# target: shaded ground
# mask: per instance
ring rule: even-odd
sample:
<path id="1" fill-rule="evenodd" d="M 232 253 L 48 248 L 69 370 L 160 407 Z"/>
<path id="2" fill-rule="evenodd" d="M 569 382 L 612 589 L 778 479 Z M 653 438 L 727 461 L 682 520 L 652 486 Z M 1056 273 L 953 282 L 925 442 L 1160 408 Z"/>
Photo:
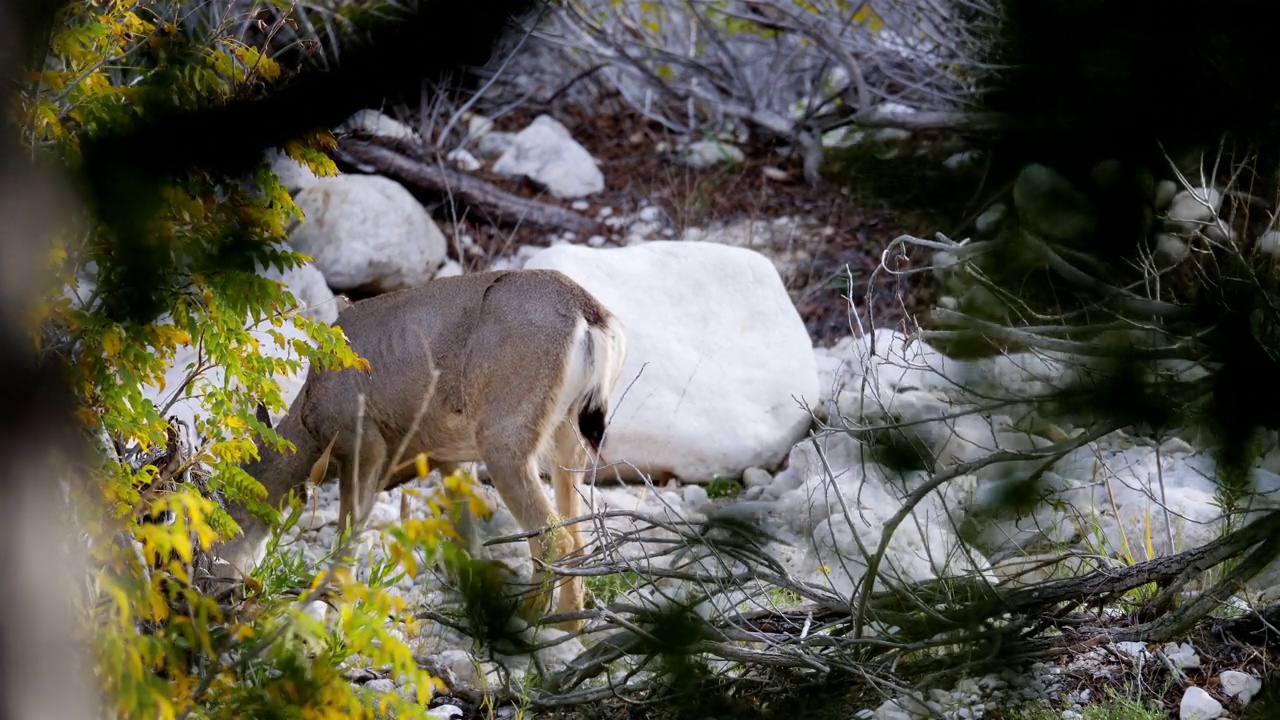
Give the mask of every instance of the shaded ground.
<path id="1" fill-rule="evenodd" d="M 1059 669 L 1059 701 L 1043 698 L 1000 701 L 982 716 L 987 720 L 1024 720 L 1032 711 L 1047 710 L 1055 717 L 1067 708 L 1066 695 L 1087 691 L 1086 707 L 1111 705 L 1118 697 L 1132 699 L 1160 708 L 1169 717 L 1177 717 L 1181 698 L 1191 685 L 1205 690 L 1224 704 L 1228 717 L 1256 719 L 1277 717 L 1277 681 L 1268 646 L 1244 643 L 1203 628 L 1191 633 L 1187 639 L 1196 649 L 1201 666 L 1183 669 L 1180 675 L 1156 658 L 1141 662 L 1108 646 L 1082 645 L 1066 648 L 1059 655 L 1041 659 Z M 752 679 L 734 682 L 717 679 L 702 686 L 699 692 L 679 692 L 663 700 L 642 702 L 635 698 L 616 697 L 540 715 L 559 720 L 663 720 L 721 718 L 756 720 L 803 718 L 810 720 L 849 720 L 879 706 L 885 698 L 862 678 L 844 676 L 807 684 L 785 673 L 765 671 Z M 1238 670 L 1263 678 L 1263 691 L 1246 707 L 1223 693 L 1218 678 L 1223 671 Z M 1018 697 L 1019 692 L 1010 688 L 1008 696 Z"/>
<path id="2" fill-rule="evenodd" d="M 599 161 L 606 180 L 606 191 L 588 198 L 583 214 L 595 217 L 604 206 L 617 215 L 632 215 L 647 203 L 658 207 L 674 238 L 687 228 L 749 220 L 794 219 L 801 233 L 784 248 L 756 248 L 768 253 L 801 251 L 803 260 L 783 277 L 814 342 L 828 344 L 850 332 L 851 317 L 845 296 L 850 290 L 864 326 L 893 327 L 927 310 L 933 298 L 932 276 L 928 272 L 894 276 L 878 268 L 885 248 L 902 233 L 930 237 L 939 230 L 951 232 L 962 219 L 962 203 L 937 201 L 929 186 L 940 181 L 969 200 L 978 181 L 941 165 L 954 148 L 927 138 L 911 144 L 908 157 L 879 158 L 896 150 L 883 147 L 832 155 L 830 185 L 817 189 L 804 182 L 798 162 L 761 143 L 744 146 L 747 158 L 740 164 L 698 170 L 681 164 L 665 146 L 672 140 L 660 126 L 631 114 L 600 115 L 569 111 L 557 116 Z M 547 245 L 546 234 L 534 228 L 498 229 L 464 218 L 458 224 L 482 246 L 487 257 L 512 254 L 520 245 Z M 515 194 L 558 203 L 530 183 L 481 171 L 476 174 Z M 534 117 L 528 112 L 504 117 L 496 123 L 497 129 L 517 132 Z M 923 267 L 925 258 L 897 258 L 895 268 Z"/>

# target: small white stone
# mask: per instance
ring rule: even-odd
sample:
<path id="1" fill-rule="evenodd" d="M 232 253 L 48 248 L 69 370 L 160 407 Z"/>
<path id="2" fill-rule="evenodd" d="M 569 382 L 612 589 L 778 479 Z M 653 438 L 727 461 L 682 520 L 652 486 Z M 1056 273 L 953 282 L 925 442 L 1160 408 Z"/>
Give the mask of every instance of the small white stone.
<path id="1" fill-rule="evenodd" d="M 1120 652 L 1133 657 L 1139 657 L 1147 648 L 1147 642 L 1135 642 L 1125 641 L 1115 643 L 1115 648 Z"/>
<path id="2" fill-rule="evenodd" d="M 1185 239 L 1169 233 L 1159 233 L 1155 239 L 1155 249 L 1153 253 L 1156 264 L 1161 269 L 1173 267 L 1186 259 L 1190 251 L 1189 244 Z"/>
<path id="3" fill-rule="evenodd" d="M 464 149 L 456 149 L 451 151 L 446 155 L 446 159 L 452 163 L 460 170 L 467 172 L 473 172 L 482 168 L 482 163 L 471 153 Z"/>
<path id="4" fill-rule="evenodd" d="M 582 212 L 587 210 L 590 208 L 590 204 L 587 200 L 575 200 L 575 201 L 571 203 L 571 208 L 576 211 Z"/>
<path id="5" fill-rule="evenodd" d="M 440 651 L 435 657 L 437 662 L 449 669 L 460 681 L 474 685 L 480 685 L 483 680 L 480 667 L 475 658 L 465 651 L 457 648 Z"/>
<path id="6" fill-rule="evenodd" d="M 395 692 L 396 686 L 392 680 L 385 678 L 380 678 L 365 683 L 364 687 L 375 692 L 386 693 Z"/>
<path id="7" fill-rule="evenodd" d="M 750 488 L 758 486 L 765 487 L 773 483 L 773 477 L 766 471 L 758 467 L 750 467 L 745 470 L 743 474 L 743 482 L 745 487 Z"/>
<path id="8" fill-rule="evenodd" d="M 337 521 L 337 512 L 329 508 L 317 507 L 308 507 L 303 509 L 301 517 L 298 522 L 297 527 L 304 531 L 318 530 L 326 525 Z"/>
<path id="9" fill-rule="evenodd" d="M 765 166 L 762 170 L 762 174 L 766 179 L 779 182 L 787 181 L 791 178 L 791 174 L 788 172 L 772 166 Z"/>
<path id="10" fill-rule="evenodd" d="M 1157 211 L 1163 211 L 1168 208 L 1178 191 L 1178 184 L 1171 180 L 1162 180 L 1156 184 L 1155 190 L 1154 207 Z"/>
<path id="11" fill-rule="evenodd" d="M 701 140 L 689 144 L 685 151 L 681 156 L 681 161 L 692 167 L 699 168 L 709 168 L 721 163 L 742 163 L 745 159 L 745 155 L 742 150 L 732 144 L 708 140 Z"/>
<path id="12" fill-rule="evenodd" d="M 1185 237 L 1190 236 L 1215 219 L 1222 202 L 1222 194 L 1214 188 L 1197 188 L 1193 190 L 1183 190 L 1175 195 L 1168 210 L 1165 225 L 1169 232 Z"/>
<path id="13" fill-rule="evenodd" d="M 451 277 L 463 275 L 465 272 L 461 264 L 454 260 L 450 259 L 443 264 L 434 277 L 437 278 Z"/>
<path id="14" fill-rule="evenodd" d="M 913 720 L 912 714 L 907 711 L 900 706 L 897 701 L 889 700 L 879 706 L 872 715 L 872 720 Z"/>
<path id="15" fill-rule="evenodd" d="M 975 221 L 975 229 L 978 235 L 985 236 L 992 234 L 1008 214 L 1008 209 L 1006 205 L 1002 203 L 996 203 L 985 210 Z"/>
<path id="16" fill-rule="evenodd" d="M 1223 692 L 1229 696 L 1236 698 L 1243 704 L 1248 704 L 1251 700 L 1262 688 L 1262 680 L 1247 673 L 1231 670 L 1222 672 L 1219 676 Z"/>
<path id="17" fill-rule="evenodd" d="M 430 710 L 426 713 L 428 717 L 437 718 L 441 720 L 451 720 L 456 717 L 462 717 L 466 714 L 462 709 L 456 706 L 447 704 L 444 704 Z"/>
<path id="18" fill-rule="evenodd" d="M 594 247 L 602 247 L 606 242 L 606 238 L 601 235 L 592 235 L 586 241 L 589 246 Z"/>
<path id="19" fill-rule="evenodd" d="M 977 161 L 980 157 L 980 152 L 973 150 L 967 150 L 953 154 L 943 161 L 943 166 L 954 171 L 970 165 Z"/>
<path id="20" fill-rule="evenodd" d="M 1220 703 L 1201 688 L 1193 686 L 1186 690 L 1180 704 L 1179 716 L 1180 720 L 1214 720 L 1222 715 L 1223 707 Z"/>
<path id="21" fill-rule="evenodd" d="M 475 138 L 481 137 L 492 131 L 494 123 L 491 119 L 483 115 L 476 113 L 471 113 L 466 118 L 468 129 L 468 134 Z"/>
<path id="22" fill-rule="evenodd" d="M 1168 643 L 1161 650 L 1178 669 L 1197 668 L 1201 666 L 1201 662 L 1194 648 L 1186 642 L 1180 644 Z"/>
<path id="23" fill-rule="evenodd" d="M 1272 256 L 1280 256 L 1280 231 L 1273 230 L 1269 230 L 1260 236 L 1257 242 L 1257 248 L 1260 253 L 1266 254 Z"/>
<path id="24" fill-rule="evenodd" d="M 696 510 L 701 508 L 708 503 L 710 500 L 706 489 L 698 485 L 690 485 L 685 487 L 682 494 L 682 498 L 685 503 Z"/>
<path id="25" fill-rule="evenodd" d="M 492 166 L 493 172 L 502 175 L 515 175 L 527 177 L 545 187 L 556 198 L 570 200 L 601 192 L 605 189 L 605 180 L 597 162 L 584 147 L 575 140 L 568 129 L 549 115 L 544 114 L 537 117 L 531 124 L 514 136 L 512 143 Z"/>
<path id="26" fill-rule="evenodd" d="M 328 605 L 321 601 L 312 601 L 305 606 L 303 612 L 318 621 L 323 622 L 328 614 L 330 609 Z"/>
<path id="27" fill-rule="evenodd" d="M 368 520 L 367 527 L 375 529 L 382 529 L 397 523 L 400 521 L 400 514 L 399 507 L 387 502 L 376 502 L 370 511 Z"/>

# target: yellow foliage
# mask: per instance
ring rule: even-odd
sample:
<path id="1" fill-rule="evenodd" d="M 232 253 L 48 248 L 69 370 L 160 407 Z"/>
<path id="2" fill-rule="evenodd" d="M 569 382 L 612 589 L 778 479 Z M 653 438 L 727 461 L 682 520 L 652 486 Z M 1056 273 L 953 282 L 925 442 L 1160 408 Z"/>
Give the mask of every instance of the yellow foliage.
<path id="1" fill-rule="evenodd" d="M 311 575 L 280 560 L 245 580 L 247 593 L 224 606 L 200 592 L 195 564 L 219 537 L 237 531 L 226 512 L 205 494 L 204 483 L 235 501 L 261 501 L 262 485 L 236 471 L 239 463 L 258 454 L 257 442 L 283 443 L 273 432 L 255 438 L 254 408 L 259 400 L 275 411 L 284 405 L 278 379 L 301 366 L 261 356 L 257 341 L 242 327 L 247 314 L 281 328 L 289 301 L 280 285 L 216 264 L 228 224 L 248 225 L 264 241 L 258 260 L 282 267 L 298 264 L 302 256 L 276 244 L 300 212 L 280 182 L 263 169 L 247 191 L 231 180 L 194 173 L 166 184 L 153 226 L 155 242 L 172 250 L 173 273 L 155 280 L 185 289 L 171 293 L 165 321 L 141 326 L 112 323 L 95 307 L 52 295 L 32 310 L 33 343 L 41 322 L 80 341 L 86 352 L 68 365 L 78 394 L 77 420 L 120 445 L 132 439 L 147 453 L 163 452 L 169 443 L 166 422 L 153 402 L 143 402 L 143 384 L 161 388 L 176 351 L 198 339 L 202 363 L 224 367 L 229 382 L 214 385 L 199 378 L 182 391 L 199 394 L 205 414 L 196 429 L 206 437 L 181 464 L 199 481 L 191 483 L 161 461 L 135 468 L 118 457 L 105 457 L 97 481 L 82 500 L 99 512 L 86 523 L 93 537 L 93 573 L 79 607 L 105 697 L 119 716 L 229 718 L 276 716 L 339 719 L 373 716 L 379 705 L 398 717 L 422 717 L 427 691 L 439 684 L 418 668 L 408 647 L 390 632 L 388 618 L 408 613 L 404 601 L 381 587 L 362 583 L 344 566 Z M 17 102 L 25 141 L 33 146 L 53 144 L 73 166 L 88 129 L 126 128 L 136 119 L 145 88 L 159 84 L 179 107 L 239 97 L 280 79 L 280 66 L 260 50 L 228 38 L 198 39 L 199 67 L 167 65 L 166 48 L 190 41 L 176 26 L 145 21 L 151 2 L 126 2 L 68 4 L 58 17 L 45 64 L 29 71 L 32 84 Z M 60 239 L 47 259 L 58 287 L 76 287 L 76 272 L 90 258 L 105 268 L 113 261 L 103 236 L 97 232 Z M 339 669 L 355 647 L 363 653 L 362 662 L 388 667 L 417 686 L 418 699 L 391 696 L 373 699 L 344 680 Z M 447 518 L 435 517 L 409 524 L 389 542 L 393 566 L 416 575 L 423 555 L 454 534 Z M 293 322 L 315 343 L 301 348 L 314 366 L 369 368 L 369 363 L 350 350 L 341 331 L 295 314 Z M 286 143 L 286 153 L 323 177 L 338 170 L 323 150 L 337 146 L 332 133 L 320 132 Z M 337 621 L 325 626 L 302 612 L 310 601 L 321 598 L 334 604 Z"/>
<path id="2" fill-rule="evenodd" d="M 884 28 L 884 20 L 867 4 L 863 4 L 861 8 L 854 14 L 853 19 L 854 23 L 866 27 L 873 35 L 878 33 Z"/>
<path id="3" fill-rule="evenodd" d="M 104 330 L 102 337 L 103 350 L 109 360 L 119 355 L 123 344 L 123 339 L 117 327 L 109 327 Z"/>

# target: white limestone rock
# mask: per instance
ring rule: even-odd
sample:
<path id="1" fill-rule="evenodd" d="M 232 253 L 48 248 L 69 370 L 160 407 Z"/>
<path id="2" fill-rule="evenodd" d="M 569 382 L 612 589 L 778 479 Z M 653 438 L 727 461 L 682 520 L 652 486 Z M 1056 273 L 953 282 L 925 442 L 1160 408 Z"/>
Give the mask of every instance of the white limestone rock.
<path id="1" fill-rule="evenodd" d="M 371 175 L 345 175 L 319 179 L 301 191 L 294 200 L 305 212 L 305 219 L 292 233 L 290 241 L 294 248 L 312 257 L 331 288 L 338 291 L 359 290 L 376 293 L 392 291 L 422 284 L 430 280 L 447 257 L 446 239 L 424 208 L 403 186 L 387 178 Z"/>
<path id="2" fill-rule="evenodd" d="M 628 335 L 628 359 L 613 398 L 614 411 L 603 449 L 604 462 L 632 462 L 647 473 L 669 473 L 686 479 L 709 479 L 716 475 L 738 476 L 749 467 L 769 468 L 780 462 L 811 425 L 801 402 L 815 403 L 819 398 L 818 376 L 810 338 L 772 262 L 755 251 L 715 244 L 659 241 L 623 248 L 599 249 L 559 244 L 532 257 L 524 267 L 558 269 L 584 286 L 620 319 Z"/>
<path id="3" fill-rule="evenodd" d="M 605 188 L 604 177 L 594 157 L 573 138 L 567 128 L 550 116 L 545 114 L 539 116 L 526 128 L 515 135 L 511 144 L 491 167 L 496 174 L 524 176 L 545 187 L 554 197 L 562 199 L 575 199 L 601 192 Z"/>

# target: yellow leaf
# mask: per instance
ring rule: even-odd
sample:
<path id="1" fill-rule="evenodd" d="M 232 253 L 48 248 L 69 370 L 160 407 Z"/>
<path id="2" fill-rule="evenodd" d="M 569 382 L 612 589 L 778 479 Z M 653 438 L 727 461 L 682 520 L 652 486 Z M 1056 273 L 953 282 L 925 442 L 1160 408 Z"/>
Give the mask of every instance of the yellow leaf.
<path id="1" fill-rule="evenodd" d="M 1155 558 L 1155 554 L 1152 540 L 1150 511 L 1151 510 L 1149 503 L 1146 507 L 1145 532 L 1147 559 L 1151 560 Z M 1170 548 L 1171 553 L 1174 548 Z"/>
<path id="2" fill-rule="evenodd" d="M 416 470 L 419 478 L 426 478 L 429 473 L 429 468 L 426 453 L 419 453 L 415 459 Z"/>
<path id="3" fill-rule="evenodd" d="M 184 562 L 191 562 L 193 551 L 189 536 L 184 532 L 179 532 L 174 534 L 173 541 L 174 549 Z"/>
<path id="4" fill-rule="evenodd" d="M 169 617 L 169 608 L 162 595 L 158 592 L 150 592 L 148 595 L 148 600 L 151 606 L 151 619 L 158 622 L 162 622 Z"/>
<path id="5" fill-rule="evenodd" d="M 106 329 L 103 334 L 103 348 L 108 358 L 115 358 L 120 352 L 123 344 L 123 340 L 117 328 L 113 326 Z"/>
<path id="6" fill-rule="evenodd" d="M 868 5 L 864 5 L 853 15 L 853 20 L 856 24 L 863 25 L 873 34 L 879 33 L 884 26 L 884 22 L 874 10 Z"/>
<path id="7" fill-rule="evenodd" d="M 169 345 L 185 345 L 191 342 L 190 334 L 185 330 L 171 325 L 156 327 L 157 334 L 161 341 Z"/>

